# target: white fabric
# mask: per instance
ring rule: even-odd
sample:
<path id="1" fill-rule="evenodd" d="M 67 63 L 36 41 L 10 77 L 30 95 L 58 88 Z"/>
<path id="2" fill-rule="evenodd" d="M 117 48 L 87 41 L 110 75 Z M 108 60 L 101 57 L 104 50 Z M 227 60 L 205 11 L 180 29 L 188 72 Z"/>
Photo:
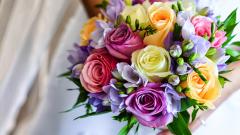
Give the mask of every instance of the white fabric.
<path id="1" fill-rule="evenodd" d="M 72 42 L 79 42 L 79 31 L 87 18 L 86 14 L 79 0 L 0 0 L 0 92 L 0 135 L 9 135 L 11 131 L 15 135 L 111 135 L 116 134 L 123 125 L 111 119 L 112 114 L 108 114 L 100 116 L 73 121 L 72 119 L 83 113 L 84 109 L 76 110 L 72 112 L 63 114 L 58 113 L 71 107 L 75 100 L 77 95 L 76 91 L 68 92 L 65 89 L 76 87 L 68 81 L 57 77 L 60 73 L 64 72 L 69 65 L 66 59 L 67 54 L 66 51 L 72 48 Z M 234 135 L 237 133 L 239 117 L 236 115 L 240 113 L 239 101 L 240 103 L 240 92 L 238 92 L 221 106 L 206 122 L 206 126 L 198 129 L 194 134 L 199 135 L 210 135 L 215 134 L 222 135 L 229 134 Z M 31 91 L 37 93 L 37 98 L 36 110 L 30 111 L 31 117 L 26 115 L 24 121 L 19 119 L 19 113 Z M 216 11 L 225 17 L 234 9 L 239 6 L 240 0 L 216 0 Z M 140 129 L 140 134 L 147 135 L 154 135 L 153 131 L 147 128 Z M 37 88 L 34 87 L 37 82 Z"/>

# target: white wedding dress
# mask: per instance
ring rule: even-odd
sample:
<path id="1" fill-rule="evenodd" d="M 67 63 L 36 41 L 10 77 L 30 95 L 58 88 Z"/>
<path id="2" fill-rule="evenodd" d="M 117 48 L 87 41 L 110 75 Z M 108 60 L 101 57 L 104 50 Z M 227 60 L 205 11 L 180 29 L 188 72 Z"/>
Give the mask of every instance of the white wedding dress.
<path id="1" fill-rule="evenodd" d="M 79 32 L 87 18 L 83 5 L 77 0 L 0 0 L 0 94 L 0 135 L 94 135 L 115 135 L 125 123 L 119 123 L 111 119 L 112 113 L 73 121 L 74 118 L 84 113 L 84 109 L 77 109 L 68 113 L 59 113 L 70 108 L 77 97 L 77 91 L 68 92 L 66 89 L 75 87 L 72 83 L 65 79 L 56 77 L 61 73 L 64 72 L 69 65 L 66 59 L 67 55 L 67 50 L 71 49 L 74 42 L 79 42 Z M 193 135 L 224 135 L 226 134 L 237 135 L 239 126 L 240 117 L 238 116 L 240 112 L 240 91 L 238 91 L 217 109 Z M 239 6 L 240 0 L 216 0 L 214 5 L 217 13 L 225 17 L 234 9 Z M 141 127 L 138 135 L 153 135 L 157 132 L 145 127 Z"/>

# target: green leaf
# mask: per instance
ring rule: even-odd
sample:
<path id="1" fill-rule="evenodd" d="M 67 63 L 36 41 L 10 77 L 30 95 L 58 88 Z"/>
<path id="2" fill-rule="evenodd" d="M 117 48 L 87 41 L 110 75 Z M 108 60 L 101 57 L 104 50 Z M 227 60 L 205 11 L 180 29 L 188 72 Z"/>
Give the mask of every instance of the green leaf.
<path id="1" fill-rule="evenodd" d="M 173 37 L 174 42 L 175 41 L 179 41 L 181 38 L 181 34 L 182 28 L 183 27 L 179 26 L 176 22 L 174 26 Z"/>
<path id="2" fill-rule="evenodd" d="M 226 50 L 226 54 L 232 56 L 232 57 L 236 57 L 240 55 L 240 52 L 236 50 L 230 49 L 232 48 L 227 48 Z"/>
<path id="3" fill-rule="evenodd" d="M 66 113 L 71 111 L 84 105 L 87 105 L 85 104 L 77 104 L 79 105 L 75 105 L 71 108 L 62 112 L 59 113 Z"/>
<path id="4" fill-rule="evenodd" d="M 94 112 L 83 115 L 78 117 L 73 120 L 76 120 L 82 118 L 84 118 L 94 116 L 104 114 L 111 112 L 110 110 L 105 110 L 107 111 L 99 112 Z"/>
<path id="5" fill-rule="evenodd" d="M 188 111 L 186 110 L 187 111 L 180 112 L 183 118 L 188 125 L 190 119 L 190 115 Z"/>
<path id="6" fill-rule="evenodd" d="M 106 10 L 107 7 L 109 3 L 108 4 L 108 0 L 103 0 L 102 3 L 96 5 L 97 8 L 100 8 Z"/>
<path id="7" fill-rule="evenodd" d="M 226 82 L 232 82 L 230 80 L 222 76 L 219 76 L 218 79 L 220 83 L 222 86 L 223 88 L 225 86 Z"/>
<path id="8" fill-rule="evenodd" d="M 233 42 L 232 45 L 240 47 L 240 41 L 236 41 L 238 42 Z"/>
<path id="9" fill-rule="evenodd" d="M 122 111 L 119 115 L 111 117 L 113 118 L 113 119 L 118 121 L 121 122 L 129 120 L 132 116 L 132 114 L 127 112 L 125 109 L 124 111 Z"/>
<path id="10" fill-rule="evenodd" d="M 130 120 L 129 120 L 127 125 L 122 128 L 118 134 L 119 135 L 128 135 L 129 131 L 133 128 L 134 125 L 138 123 L 136 118 L 133 116 L 132 116 Z"/>
<path id="11" fill-rule="evenodd" d="M 219 74 L 225 74 L 229 73 L 233 71 L 233 69 L 231 70 L 227 70 L 219 72 Z"/>
<path id="12" fill-rule="evenodd" d="M 137 134 L 139 129 L 140 124 L 138 123 L 135 130 L 135 134 Z"/>
<path id="13" fill-rule="evenodd" d="M 58 77 L 69 77 L 70 76 L 72 72 L 70 71 L 68 71 L 64 73 L 59 75 Z"/>
<path id="14" fill-rule="evenodd" d="M 187 98 L 183 98 L 182 100 L 181 98 L 181 112 L 185 111 L 189 108 L 193 106 L 198 104 L 196 100 L 191 99 Z"/>
<path id="15" fill-rule="evenodd" d="M 192 117 L 191 115 L 192 119 L 192 123 L 194 121 L 196 117 L 199 110 L 199 108 L 194 108 L 193 112 L 192 113 Z"/>
<path id="16" fill-rule="evenodd" d="M 236 24 L 237 14 L 237 9 L 235 9 L 235 10 L 231 12 L 229 16 L 227 17 L 223 23 L 224 28 L 227 29 L 228 27 L 233 25 Z"/>
<path id="17" fill-rule="evenodd" d="M 224 47 L 228 45 L 232 40 L 233 39 L 236 37 L 236 33 L 235 35 L 231 36 L 223 43 L 222 47 Z"/>
<path id="18" fill-rule="evenodd" d="M 167 126 L 170 131 L 175 135 L 191 135 L 191 133 L 188 127 L 188 125 L 185 121 L 182 115 L 180 114 L 182 113 L 178 113 L 178 117 L 175 117 L 172 123 L 168 124 L 168 126 Z"/>

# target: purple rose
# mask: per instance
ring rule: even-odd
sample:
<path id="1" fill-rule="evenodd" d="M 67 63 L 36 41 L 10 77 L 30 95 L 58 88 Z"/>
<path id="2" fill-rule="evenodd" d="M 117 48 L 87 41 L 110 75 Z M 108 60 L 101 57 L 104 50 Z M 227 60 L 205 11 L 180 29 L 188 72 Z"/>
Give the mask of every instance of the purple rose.
<path id="1" fill-rule="evenodd" d="M 128 111 L 134 114 L 135 116 L 142 125 L 149 127 L 156 128 L 165 126 L 171 122 L 173 118 L 173 113 L 169 112 L 168 111 L 168 104 L 167 99 L 168 101 L 167 95 L 164 88 L 162 88 L 160 84 L 156 83 L 150 83 L 146 86 L 139 89 L 135 92 L 128 96 L 125 102 Z"/>
<path id="2" fill-rule="evenodd" d="M 126 24 L 121 24 L 119 27 L 114 29 L 107 34 L 105 38 L 105 44 L 110 54 L 117 58 L 125 60 L 129 60 L 131 57 L 132 52 L 133 52 L 136 50 L 144 48 L 143 40 L 141 38 L 138 34 L 133 32 Z"/>

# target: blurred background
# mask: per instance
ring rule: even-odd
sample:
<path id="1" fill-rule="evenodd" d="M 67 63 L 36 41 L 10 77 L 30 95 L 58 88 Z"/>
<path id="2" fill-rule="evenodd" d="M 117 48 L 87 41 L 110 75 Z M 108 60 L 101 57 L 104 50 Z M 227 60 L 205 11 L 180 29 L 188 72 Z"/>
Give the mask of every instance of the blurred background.
<path id="1" fill-rule="evenodd" d="M 66 59 L 68 54 L 67 50 L 71 49 L 74 42 L 79 42 L 79 31 L 88 17 L 82 2 L 78 0 L 0 0 L 0 135 L 115 135 L 123 125 L 112 120 L 110 114 L 73 121 L 73 119 L 83 113 L 83 109 L 78 109 L 72 112 L 66 113 L 59 113 L 72 107 L 77 95 L 76 91 L 67 92 L 66 89 L 75 87 L 72 83 L 62 78 L 56 77 L 66 70 L 69 65 Z M 227 134 L 234 135 L 239 135 L 238 131 L 240 118 L 240 93 L 238 90 L 216 110 L 207 120 L 203 119 L 202 124 L 194 133 L 194 135 L 223 135 Z M 216 13 L 221 15 L 224 19 L 231 11 L 240 6 L 240 0 L 212 0 Z M 142 128 L 140 134 L 149 135 L 155 134 L 150 129 Z M 238 26 L 236 33 L 240 31 Z M 238 34 L 236 39 L 240 39 Z M 238 18 L 240 14 L 238 11 Z"/>

